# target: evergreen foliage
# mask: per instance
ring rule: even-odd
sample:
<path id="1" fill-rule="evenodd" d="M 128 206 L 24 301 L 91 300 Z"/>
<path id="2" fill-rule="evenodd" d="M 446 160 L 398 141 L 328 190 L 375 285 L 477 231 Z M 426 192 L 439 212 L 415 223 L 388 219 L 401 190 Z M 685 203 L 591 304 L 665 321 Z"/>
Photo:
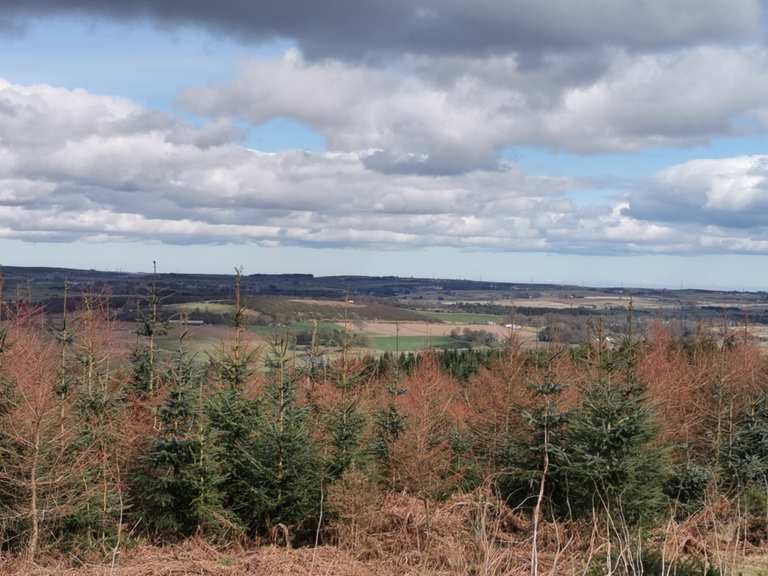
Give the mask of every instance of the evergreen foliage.
<path id="1" fill-rule="evenodd" d="M 655 430 L 651 413 L 644 400 L 641 390 L 636 386 L 598 381 L 586 390 L 582 405 L 571 413 L 560 411 L 558 399 L 563 390 L 560 385 L 549 380 L 534 387 L 535 407 L 521 411 L 528 429 L 521 437 L 511 438 L 501 446 L 497 459 L 504 471 L 497 484 L 501 495 L 512 507 L 532 507 L 542 479 L 545 453 L 548 463 L 544 486 L 545 501 L 552 513 L 561 518 L 590 516 L 594 510 L 620 513 L 631 524 L 653 517 L 665 504 L 664 490 L 668 474 L 664 452 L 653 445 Z"/>
<path id="2" fill-rule="evenodd" d="M 538 492 L 545 470 L 545 455 L 548 461 L 544 482 L 546 502 L 556 513 L 562 516 L 568 513 L 567 475 L 568 457 L 565 435 L 569 414 L 560 409 L 559 400 L 563 390 L 562 386 L 548 378 L 541 384 L 531 386 L 535 400 L 533 406 L 520 409 L 526 429 L 521 436 L 506 439 L 499 448 L 496 460 L 503 471 L 496 484 L 501 496 L 510 506 L 532 509 L 535 503 L 534 495 Z"/>
<path id="3" fill-rule="evenodd" d="M 598 381 L 585 392 L 582 404 L 570 420 L 563 445 L 567 451 L 567 459 L 564 471 L 568 482 L 568 502 L 574 515 L 585 515 L 596 509 L 611 513 L 620 513 L 630 524 L 653 518 L 665 504 L 663 488 L 668 476 L 668 468 L 664 452 L 653 444 L 656 431 L 651 412 L 645 401 L 642 389 L 631 383 L 626 384 Z"/>
<path id="4" fill-rule="evenodd" d="M 150 354 L 149 349 L 143 346 L 137 346 L 132 351 L 130 356 L 131 376 L 131 386 L 133 390 L 141 394 L 145 394 L 149 392 L 150 388 L 150 382 L 152 382 L 154 366 Z"/>
<path id="5" fill-rule="evenodd" d="M 144 529 L 157 537 L 181 537 L 199 533 L 215 534 L 237 526 L 223 504 L 223 485 L 226 479 L 219 464 L 220 450 L 210 439 L 202 406 L 202 390 L 201 375 L 181 345 L 171 370 L 168 396 L 158 412 L 160 432 L 149 440 L 148 448 L 139 468 L 133 476 L 132 495 L 135 516 L 145 523 Z"/>
<path id="6" fill-rule="evenodd" d="M 362 442 L 362 435 L 366 428 L 367 420 L 363 414 L 358 410 L 354 401 L 343 401 L 329 413 L 327 429 L 331 449 L 327 464 L 328 476 L 333 480 L 338 479 L 346 471 L 352 469 L 358 469 L 364 466 L 367 460 L 367 454 Z"/>
<path id="7" fill-rule="evenodd" d="M 707 488 L 714 479 L 714 474 L 710 467 L 687 461 L 672 468 L 670 476 L 665 484 L 664 491 L 667 497 L 677 503 L 683 516 L 695 512 L 702 507 Z"/>
<path id="8" fill-rule="evenodd" d="M 147 308 L 146 312 L 139 302 L 137 304 L 136 331 L 137 343 L 131 357 L 133 389 L 137 392 L 145 395 L 154 393 L 157 384 L 158 370 L 160 359 L 156 340 L 158 336 L 167 335 L 167 326 L 162 320 L 160 314 L 160 296 L 154 278 L 146 300 Z M 154 270 L 156 275 L 156 262 L 153 262 Z"/>
<path id="9" fill-rule="evenodd" d="M 221 473 L 225 480 L 221 488 L 223 505 L 237 517 L 244 526 L 248 525 L 258 506 L 258 498 L 254 485 L 258 478 L 256 471 L 251 462 L 254 438 L 261 426 L 259 402 L 245 397 L 241 391 L 233 388 L 225 388 L 210 397 L 206 405 L 211 443 L 217 447 Z"/>
<path id="10" fill-rule="evenodd" d="M 482 368 L 487 367 L 495 360 L 499 359 L 504 352 L 497 349 L 483 348 L 478 349 L 463 349 L 459 350 L 451 349 L 447 349 L 439 355 L 441 367 L 453 376 L 461 381 L 465 382 Z"/>
<path id="11" fill-rule="evenodd" d="M 350 347 L 354 344 L 352 336 L 346 324 L 341 336 L 342 340 L 341 357 L 339 361 L 331 365 L 331 382 L 340 397 L 331 408 L 326 420 L 326 434 L 328 438 L 329 452 L 327 459 L 327 472 L 330 480 L 337 479 L 348 470 L 363 468 L 367 462 L 369 454 L 363 443 L 363 437 L 367 424 L 367 418 L 359 409 L 360 390 L 370 371 L 370 367 L 366 361 L 358 362 L 350 359 Z"/>
<path id="12" fill-rule="evenodd" d="M 386 385 L 388 400 L 387 406 L 376 411 L 374 418 L 374 433 L 371 450 L 376 462 L 379 477 L 391 487 L 395 484 L 394 474 L 393 447 L 405 429 L 407 419 L 399 411 L 396 402 L 397 397 L 406 391 L 400 387 L 399 373 Z"/>
<path id="13" fill-rule="evenodd" d="M 288 336 L 276 337 L 265 356 L 266 371 L 260 370 L 244 328 L 246 314 L 239 302 L 238 276 L 232 340 L 205 367 L 186 351 L 182 335 L 177 352 L 160 354 L 152 341 L 160 332 L 154 319 L 142 325 L 131 368 L 125 369 L 109 355 L 110 338 L 99 335 L 110 321 L 92 306 L 54 326 L 7 324 L 0 335 L 0 550 L 24 552 L 29 559 L 53 549 L 80 557 L 106 556 L 136 535 L 164 543 L 196 535 L 225 542 L 244 535 L 262 542 L 281 536 L 291 545 L 340 536 L 324 522 L 344 517 L 333 492 L 351 478 L 377 495 L 345 493 L 361 521 L 375 526 L 402 521 L 425 552 L 446 533 L 443 501 L 493 481 L 495 495 L 482 490 L 456 498 L 457 506 L 470 507 L 476 533 L 495 553 L 502 549 L 504 531 L 518 520 L 497 498 L 531 519 L 540 532 L 513 535 L 503 546 L 527 542 L 546 543 L 564 533 L 592 525 L 608 543 L 639 547 L 634 560 L 644 573 L 661 573 L 654 548 L 641 548 L 651 522 L 665 516 L 687 529 L 687 521 L 720 521 L 709 495 L 738 504 L 739 535 L 759 543 L 765 530 L 765 488 L 768 484 L 768 399 L 759 377 L 767 365 L 757 351 L 753 360 L 733 337 L 711 349 L 708 338 L 689 351 L 672 339 L 649 354 L 652 345 L 632 337 L 630 316 L 627 337 L 614 345 L 601 337 L 574 349 L 458 350 L 439 353 L 353 357 L 347 331 L 340 332 L 341 348 L 324 357 L 314 344 L 305 363 L 295 357 Z M 656 418 L 645 392 L 651 389 L 660 411 L 691 416 L 686 430 Z M 378 502 L 401 504 L 407 514 L 375 522 Z M 704 572 L 705 566 L 687 558 L 675 565 L 678 574 Z M 690 380 L 680 402 L 699 402 L 693 410 L 675 405 L 678 380 Z M 602 547 L 600 561 L 614 562 L 618 547 Z M 674 448 L 679 459 L 672 467 L 666 454 Z M 406 508 L 416 501 L 421 508 L 416 514 Z M 358 524 L 349 531 L 367 538 Z M 496 525 L 485 524 L 493 508 Z"/>
<path id="14" fill-rule="evenodd" d="M 735 487 L 742 488 L 755 484 L 762 486 L 768 485 L 768 396 L 763 395 L 749 410 L 738 419 L 730 441 L 722 444 L 720 458 L 724 471 L 726 481 Z"/>
<path id="15" fill-rule="evenodd" d="M 246 310 L 241 301 L 240 291 L 241 287 L 241 271 L 236 268 L 235 285 L 235 303 L 231 321 L 234 331 L 234 339 L 229 347 L 222 347 L 218 354 L 210 357 L 210 363 L 220 382 L 223 386 L 237 390 L 241 390 L 253 374 L 253 366 L 258 354 L 258 350 L 252 348 L 244 341 L 243 334 L 246 318 Z"/>
<path id="16" fill-rule="evenodd" d="M 267 360 L 270 371 L 270 382 L 259 405 L 243 398 L 242 393 L 233 389 L 218 395 L 211 406 L 213 434 L 222 449 L 222 463 L 228 479 L 224 489 L 225 500 L 250 535 L 269 535 L 276 526 L 283 525 L 292 537 L 299 540 L 306 537 L 319 513 L 320 492 L 324 474 L 319 451 L 306 425 L 309 410 L 297 404 L 295 373 L 288 367 L 287 340 L 279 337 L 273 344 L 272 351 Z"/>

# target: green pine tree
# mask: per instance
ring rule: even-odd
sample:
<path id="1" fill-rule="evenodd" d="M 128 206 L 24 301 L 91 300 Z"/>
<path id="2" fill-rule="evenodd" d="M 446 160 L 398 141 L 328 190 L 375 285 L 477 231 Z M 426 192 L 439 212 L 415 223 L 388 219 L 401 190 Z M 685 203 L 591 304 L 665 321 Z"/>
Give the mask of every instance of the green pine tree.
<path id="1" fill-rule="evenodd" d="M 397 397 L 405 392 L 400 383 L 400 372 L 398 368 L 391 381 L 387 383 L 388 402 L 386 407 L 378 410 L 374 418 L 374 429 L 371 450 L 375 459 L 380 479 L 392 489 L 396 482 L 395 471 L 395 463 L 392 456 L 393 447 L 404 431 L 406 426 L 406 417 L 399 412 L 396 402 Z"/>
<path id="2" fill-rule="evenodd" d="M 153 261 L 153 280 L 146 298 L 146 310 L 137 302 L 137 309 L 136 328 L 137 342 L 131 355 L 132 377 L 132 387 L 141 394 L 153 394 L 157 387 L 161 361 L 157 343 L 157 337 L 167 334 L 167 328 L 160 315 L 160 305 L 161 301 L 155 278 L 157 271 L 157 264 Z"/>
<path id="3" fill-rule="evenodd" d="M 234 339 L 228 347 L 223 346 L 219 353 L 210 357 L 211 366 L 216 374 L 220 383 L 225 387 L 237 390 L 242 390 L 244 386 L 253 373 L 253 366 L 259 351 L 250 347 L 243 336 L 246 325 L 246 309 L 242 302 L 241 295 L 241 270 L 236 267 L 235 272 L 234 303 L 231 322 L 234 332 Z"/>
<path id="4" fill-rule="evenodd" d="M 342 400 L 332 411 L 329 415 L 327 429 L 331 448 L 327 466 L 328 474 L 331 479 L 338 479 L 346 470 L 357 469 L 365 465 L 367 458 L 367 454 L 362 443 L 362 436 L 367 424 L 367 419 L 358 409 L 355 400 Z"/>
<path id="5" fill-rule="evenodd" d="M 367 423 L 365 415 L 359 410 L 360 388 L 365 378 L 367 364 L 355 362 L 350 356 L 351 335 L 346 321 L 341 337 L 341 356 L 338 362 L 332 365 L 330 371 L 331 382 L 340 391 L 340 398 L 327 417 L 327 435 L 330 441 L 330 453 L 328 458 L 327 469 L 330 479 L 335 480 L 348 470 L 363 467 L 368 459 L 368 452 L 363 443 L 363 436 Z"/>
<path id="6" fill-rule="evenodd" d="M 502 471 L 497 481 L 497 488 L 501 497 L 511 506 L 533 509 L 543 482 L 544 503 L 557 515 L 566 515 L 568 508 L 565 472 L 567 461 L 564 436 L 570 414 L 560 409 L 560 398 L 563 390 L 563 386 L 548 377 L 543 383 L 532 386 L 535 399 L 534 405 L 520 410 L 526 428 L 521 436 L 508 439 L 501 444 L 494 459 Z"/>
<path id="7" fill-rule="evenodd" d="M 279 524 L 285 529 L 293 541 L 301 541 L 312 533 L 319 510 L 321 489 L 324 473 L 319 451 L 307 428 L 308 410 L 298 405 L 296 398 L 296 374 L 288 364 L 288 342 L 286 337 L 277 337 L 267 358 L 270 383 L 259 402 L 245 399 L 241 391 L 234 389 L 226 390 L 216 396 L 209 409 L 216 442 L 222 449 L 222 462 L 229 478 L 224 488 L 226 505 L 235 513 L 251 535 L 270 535 Z"/>
<path id="8" fill-rule="evenodd" d="M 583 402 L 570 421 L 563 443 L 567 460 L 568 505 L 575 515 L 588 515 L 594 509 L 612 514 L 621 514 L 628 523 L 636 523 L 653 518 L 666 503 L 663 490 L 669 473 L 665 451 L 654 444 L 656 432 L 652 413 L 640 387 L 631 383 L 625 384 L 598 381 L 585 392 Z"/>
<path id="9" fill-rule="evenodd" d="M 198 533 L 213 535 L 238 528 L 235 518 L 224 506 L 224 486 L 226 477 L 220 464 L 220 448 L 212 440 L 203 406 L 204 384 L 203 375 L 194 363 L 194 359 L 183 349 L 183 338 L 168 376 L 169 384 L 168 396 L 158 412 L 159 433 L 150 439 L 147 451 L 133 477 L 131 495 L 135 514 L 149 534 L 161 539 L 187 536 Z"/>
<path id="10" fill-rule="evenodd" d="M 748 411 L 738 417 L 733 433 L 730 440 L 722 443 L 719 457 L 724 473 L 724 480 L 733 487 L 742 489 L 751 485 L 757 485 L 763 488 L 768 484 L 768 396 L 764 395 L 753 404 Z"/>

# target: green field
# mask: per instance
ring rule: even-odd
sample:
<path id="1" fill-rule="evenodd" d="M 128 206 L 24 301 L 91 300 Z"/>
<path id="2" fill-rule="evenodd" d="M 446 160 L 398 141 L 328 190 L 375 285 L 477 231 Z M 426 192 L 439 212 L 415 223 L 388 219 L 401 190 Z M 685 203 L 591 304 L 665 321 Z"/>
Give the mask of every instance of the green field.
<path id="1" fill-rule="evenodd" d="M 372 349 L 384 352 L 407 351 L 416 351 L 428 348 L 430 346 L 436 348 L 450 347 L 457 342 L 449 336 L 435 336 L 431 337 L 423 336 L 400 336 L 399 338 L 394 336 L 369 336 L 370 346 Z"/>
<path id="2" fill-rule="evenodd" d="M 256 311 L 269 316 L 279 322 L 287 323 L 298 320 L 315 319 L 342 321 L 345 317 L 352 321 L 356 319 L 372 320 L 409 321 L 415 321 L 423 319 L 418 312 L 379 301 L 357 301 L 353 306 L 345 307 L 340 301 L 327 301 L 335 305 L 322 304 L 322 300 L 315 301 L 269 296 L 246 297 L 245 301 L 248 307 Z"/>
<path id="3" fill-rule="evenodd" d="M 283 325 L 250 325 L 248 329 L 257 334 L 264 336 L 269 336 L 286 333 L 290 335 L 302 332 L 312 332 L 314 329 L 314 322 L 310 321 L 301 321 Z M 330 331 L 342 328 L 338 323 L 326 321 L 317 321 L 317 329 L 320 331 Z M 350 326 L 350 332 L 354 328 Z"/>
<path id="4" fill-rule="evenodd" d="M 463 324 L 487 324 L 488 322 L 501 323 L 505 321 L 506 317 L 502 315 L 462 312 L 452 312 L 420 311 L 418 313 L 427 319 L 448 323 Z"/>
<path id="5" fill-rule="evenodd" d="M 189 313 L 196 312 L 225 315 L 226 314 L 232 314 L 234 308 L 233 304 L 217 302 L 188 302 L 190 303 L 171 304 L 166 307 L 170 309 Z"/>
<path id="6" fill-rule="evenodd" d="M 192 333 L 184 339 L 184 348 L 188 353 L 198 355 L 198 360 L 207 360 L 208 354 L 214 353 L 221 348 L 222 342 L 226 341 L 217 336 L 205 336 Z M 177 334 L 157 337 L 157 345 L 159 350 L 169 353 L 177 352 L 179 345 L 179 339 Z"/>

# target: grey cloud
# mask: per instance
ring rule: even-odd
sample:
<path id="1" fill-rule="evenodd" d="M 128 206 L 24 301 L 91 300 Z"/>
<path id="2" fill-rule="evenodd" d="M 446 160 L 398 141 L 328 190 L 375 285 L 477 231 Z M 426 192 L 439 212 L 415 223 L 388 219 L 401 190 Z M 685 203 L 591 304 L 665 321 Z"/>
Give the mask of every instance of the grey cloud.
<path id="1" fill-rule="evenodd" d="M 0 35 L 13 36 L 18 36 L 22 35 L 25 31 L 25 26 L 21 23 L 12 19 L 0 17 Z"/>
<path id="2" fill-rule="evenodd" d="M 401 174 L 442 175 L 459 174 L 473 170 L 492 170 L 499 169 L 495 151 L 475 148 L 469 150 L 467 146 L 454 146 L 452 150 L 438 149 L 431 147 L 429 152 L 420 154 L 410 153 L 393 154 L 385 150 L 377 150 L 362 156 L 361 160 L 367 168 L 387 174 Z"/>
<path id="3" fill-rule="evenodd" d="M 521 52 L 536 61 L 540 52 L 588 49 L 609 45 L 640 49 L 656 49 L 711 42 L 742 42 L 759 34 L 762 6 L 759 0 L 670 0 L 662 2 L 638 2 L 634 0 L 585 0 L 576 4 L 570 0 L 423 0 L 327 0 L 320 2 L 313 0 L 221 0 L 214 2 L 203 0 L 54 0 L 0 0 L 0 8 L 7 17 L 20 19 L 63 13 L 117 19 L 150 19 L 162 25 L 203 27 L 217 34 L 224 33 L 250 42 L 283 37 L 297 42 L 308 56 L 330 56 L 355 59 L 362 57 L 407 52 L 433 54 L 479 54 Z"/>
<path id="4" fill-rule="evenodd" d="M 236 126 L 230 119 L 224 118 L 218 118 L 200 128 L 191 128 L 190 126 L 180 123 L 174 123 L 173 128 L 168 135 L 168 141 L 174 144 L 190 144 L 202 148 L 206 148 L 224 145 L 230 143 L 243 141 L 245 135 L 244 130 Z"/>

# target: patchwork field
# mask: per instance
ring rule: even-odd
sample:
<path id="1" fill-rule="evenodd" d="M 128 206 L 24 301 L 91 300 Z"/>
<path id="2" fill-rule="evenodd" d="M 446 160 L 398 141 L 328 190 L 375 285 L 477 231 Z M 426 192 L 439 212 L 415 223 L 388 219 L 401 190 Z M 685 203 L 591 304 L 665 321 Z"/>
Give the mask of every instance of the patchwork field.
<path id="1" fill-rule="evenodd" d="M 292 302 L 304 305 L 334 308 L 358 309 L 365 308 L 365 304 L 355 303 L 354 301 L 334 300 L 308 299 L 288 299 Z"/>
<path id="2" fill-rule="evenodd" d="M 615 339 L 624 334 L 627 324 L 627 309 L 631 297 L 639 330 L 659 320 L 679 333 L 695 333 L 702 326 L 720 335 L 724 325 L 735 331 L 747 323 L 755 342 L 768 347 L 768 293 L 719 291 L 604 288 L 534 284 L 513 284 L 431 279 L 384 277 L 316 277 L 306 274 L 269 275 L 257 274 L 241 277 L 242 301 L 245 306 L 248 329 L 254 339 L 265 342 L 276 333 L 285 333 L 297 339 L 297 350 L 307 347 L 316 321 L 322 334 L 321 345 L 331 353 L 340 346 L 338 333 L 345 322 L 353 335 L 356 349 L 376 353 L 395 349 L 412 350 L 433 346 L 459 347 L 487 345 L 480 334 L 457 338 L 455 331 L 489 332 L 501 341 L 510 335 L 509 323 L 518 326 L 514 334 L 532 346 L 540 337 L 574 345 L 589 339 L 597 322 Z M 187 347 L 205 353 L 215 348 L 217 340 L 228 337 L 233 313 L 234 277 L 226 275 L 159 274 L 155 276 L 51 269 L 3 268 L 6 294 L 14 295 L 17 301 L 39 303 L 54 320 L 62 314 L 64 282 L 69 286 L 69 305 L 72 310 L 83 297 L 107 297 L 117 317 L 128 324 L 120 328 L 122 345 L 130 349 L 137 341 L 131 323 L 146 304 L 152 286 L 160 290 L 162 319 L 176 321 L 185 318 L 204 324 L 187 327 Z M 161 347 L 176 348 L 180 327 L 171 325 L 169 333 L 158 340 Z M 394 342 L 398 322 L 400 341 Z"/>
<path id="3" fill-rule="evenodd" d="M 450 335 L 464 330 L 487 332 L 496 337 L 499 342 L 503 342 L 512 333 L 511 329 L 498 324 L 448 323 L 414 322 L 375 322 L 363 322 L 355 327 L 362 333 L 367 335 L 373 349 L 384 351 L 393 351 L 397 349 L 404 351 L 418 350 L 426 348 L 455 347 L 467 346 Z M 530 327 L 517 327 L 513 333 L 524 342 L 530 344 L 536 341 L 537 329 Z"/>
<path id="4" fill-rule="evenodd" d="M 492 334 L 500 342 L 510 335 L 511 330 L 503 325 L 508 321 L 504 315 L 442 310 L 419 310 L 379 301 L 354 301 L 308 298 L 256 297 L 246 299 L 247 305 L 246 314 L 249 330 L 259 341 L 268 341 L 273 335 L 283 333 L 293 337 L 310 334 L 316 329 L 327 334 L 347 329 L 372 352 L 413 351 L 429 348 L 467 347 L 467 342 L 451 336 L 457 332 L 467 330 Z M 235 306 L 225 301 L 200 301 L 175 304 L 164 307 L 173 317 L 184 314 L 188 318 L 202 320 L 204 325 L 184 326 L 187 332 L 186 341 L 190 349 L 204 353 L 212 353 L 221 337 L 227 338 L 232 329 L 228 328 Z M 159 339 L 160 347 L 174 348 L 182 331 L 181 326 L 173 326 L 167 335 Z M 535 328 L 517 330 L 525 340 L 535 340 Z"/>
<path id="5" fill-rule="evenodd" d="M 192 325 L 188 326 L 174 325 L 167 326 L 165 334 L 157 337 L 157 345 L 160 350 L 173 351 L 178 349 L 180 336 L 184 335 L 184 345 L 187 352 L 205 357 L 216 352 L 222 344 L 232 339 L 233 335 L 232 328 L 224 325 L 207 325 Z M 123 355 L 127 355 L 137 343 L 136 329 L 137 325 L 132 322 L 116 322 L 114 326 L 113 341 L 116 347 Z M 249 331 L 248 339 L 256 345 L 267 341 L 265 335 Z"/>
<path id="6" fill-rule="evenodd" d="M 585 308 L 599 310 L 620 307 L 626 308 L 629 304 L 630 300 L 628 296 L 596 296 L 562 297 L 554 295 L 549 297 L 531 298 L 501 298 L 473 300 L 459 300 L 443 301 L 447 305 L 475 304 L 504 306 L 512 309 L 519 308 L 546 308 L 554 310 L 566 310 L 576 308 Z M 680 305 L 678 301 L 641 297 L 632 297 L 632 305 L 636 310 L 645 309 L 673 308 Z"/>

